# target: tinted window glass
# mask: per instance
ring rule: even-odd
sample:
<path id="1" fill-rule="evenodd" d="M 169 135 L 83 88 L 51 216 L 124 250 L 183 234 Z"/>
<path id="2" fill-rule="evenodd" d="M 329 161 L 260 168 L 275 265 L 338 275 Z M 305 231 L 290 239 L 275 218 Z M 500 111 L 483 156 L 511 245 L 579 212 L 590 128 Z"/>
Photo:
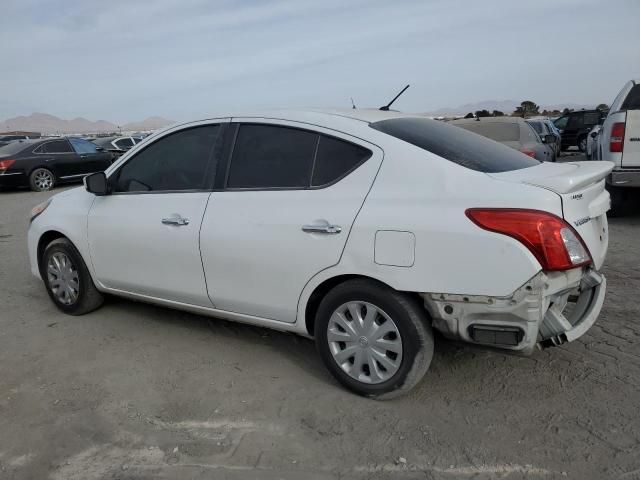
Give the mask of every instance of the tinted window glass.
<path id="1" fill-rule="evenodd" d="M 207 167 L 214 150 L 220 126 L 214 125 L 193 128 L 181 131 L 162 138 L 151 144 L 128 161 L 120 170 L 117 176 L 115 191 L 120 192 L 145 191 L 192 190 L 205 188 L 207 184 Z"/>
<path id="2" fill-rule="evenodd" d="M 227 186 L 231 188 L 287 188 L 306 187 L 310 186 L 311 169 L 318 138 L 318 134 L 293 128 L 265 125 L 249 125 L 240 126 L 235 145 L 231 162 Z"/>
<path id="3" fill-rule="evenodd" d="M 539 164 L 539 162 L 515 150 L 454 126 L 439 121 L 422 118 L 399 118 L 372 123 L 370 127 L 405 141 L 457 164 L 470 169 L 488 173 L 510 171 L 529 167 Z"/>
<path id="4" fill-rule="evenodd" d="M 0 156 L 13 155 L 26 149 L 30 145 L 23 143 L 25 142 L 16 141 L 0 147 Z"/>
<path id="5" fill-rule="evenodd" d="M 70 144 L 65 140 L 55 140 L 57 141 L 46 142 L 42 147 L 42 151 L 45 153 L 71 153 L 72 151 Z"/>
<path id="6" fill-rule="evenodd" d="M 542 134 L 545 133 L 544 130 L 542 123 L 538 122 L 536 122 L 530 121 L 532 122 L 528 122 L 538 134 Z"/>
<path id="7" fill-rule="evenodd" d="M 567 125 L 568 119 L 569 118 L 565 116 L 559 118 L 554 121 L 555 126 L 559 129 L 565 129 Z"/>
<path id="8" fill-rule="evenodd" d="M 582 127 L 583 125 L 583 116 L 581 115 L 571 115 L 568 120 L 566 128 L 569 129 L 577 129 Z"/>
<path id="9" fill-rule="evenodd" d="M 486 122 L 479 121 L 471 123 L 456 124 L 457 127 L 460 127 L 499 142 L 512 141 L 519 141 L 520 135 L 520 131 L 518 123 Z"/>
<path id="10" fill-rule="evenodd" d="M 131 139 L 127 138 L 123 138 L 125 139 L 120 139 L 115 142 L 119 149 L 126 150 L 132 147 L 134 143 L 133 143 Z"/>
<path id="11" fill-rule="evenodd" d="M 621 110 L 640 110 L 640 84 L 633 87 L 625 99 L 622 105 Z"/>
<path id="12" fill-rule="evenodd" d="M 320 186 L 328 184 L 336 180 L 350 171 L 371 156 L 371 152 L 367 149 L 342 140 L 339 140 L 331 137 L 321 136 L 314 167 L 312 182 L 312 186 Z"/>
<path id="13" fill-rule="evenodd" d="M 97 153 L 96 147 L 93 143 L 83 139 L 73 138 L 69 140 L 73 147 L 75 151 L 79 154 L 88 154 Z"/>
<path id="14" fill-rule="evenodd" d="M 601 117 L 601 113 L 597 112 L 592 112 L 594 113 L 585 113 L 583 119 L 583 123 L 588 126 L 592 126 L 598 124 Z"/>

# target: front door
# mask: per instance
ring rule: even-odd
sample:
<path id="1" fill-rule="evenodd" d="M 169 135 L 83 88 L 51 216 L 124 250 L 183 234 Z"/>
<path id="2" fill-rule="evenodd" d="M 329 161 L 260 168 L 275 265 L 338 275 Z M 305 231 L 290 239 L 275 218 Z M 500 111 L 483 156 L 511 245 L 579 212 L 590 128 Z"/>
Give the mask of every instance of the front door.
<path id="1" fill-rule="evenodd" d="M 213 182 L 213 172 L 217 158 L 217 145 L 222 135 L 222 123 L 202 124 L 177 128 L 152 142 L 125 162 L 119 169 L 109 174 L 109 181 L 113 190 L 113 194 L 96 198 L 89 214 L 88 225 L 89 246 L 97 280 L 107 288 L 183 303 L 201 306 L 212 306 L 207 294 L 199 247 L 199 231 Z"/>
<path id="2" fill-rule="evenodd" d="M 231 124 L 236 139 L 224 189 L 212 193 L 204 217 L 201 232 L 201 251 L 210 298 L 217 309 L 289 322 L 295 322 L 299 297 L 306 283 L 319 272 L 338 263 L 354 220 L 382 162 L 382 153 L 380 149 L 361 140 L 322 129 L 308 130 L 293 122 L 263 120 L 261 124 L 247 119 L 245 123 Z"/>

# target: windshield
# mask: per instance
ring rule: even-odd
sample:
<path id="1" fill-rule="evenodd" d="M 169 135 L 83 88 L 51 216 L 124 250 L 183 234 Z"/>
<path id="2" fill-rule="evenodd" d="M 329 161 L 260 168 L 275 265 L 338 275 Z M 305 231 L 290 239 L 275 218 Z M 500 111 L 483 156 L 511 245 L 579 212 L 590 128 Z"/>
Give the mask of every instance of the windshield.
<path id="1" fill-rule="evenodd" d="M 373 128 L 407 142 L 464 167 L 481 172 L 494 173 L 521 169 L 537 165 L 539 162 L 513 149 L 455 126 L 438 121 L 424 118 L 398 118 L 376 122 L 369 125 Z"/>

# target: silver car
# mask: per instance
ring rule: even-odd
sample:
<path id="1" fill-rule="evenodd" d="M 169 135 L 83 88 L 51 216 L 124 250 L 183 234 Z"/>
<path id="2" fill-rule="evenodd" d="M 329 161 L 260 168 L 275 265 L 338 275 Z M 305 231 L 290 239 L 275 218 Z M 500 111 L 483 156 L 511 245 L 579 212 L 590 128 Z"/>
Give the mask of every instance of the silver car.
<path id="1" fill-rule="evenodd" d="M 556 138 L 551 134 L 541 137 L 535 131 L 526 121 L 518 117 L 480 117 L 473 119 L 463 119 L 451 121 L 450 123 L 464 129 L 478 134 L 508 146 L 540 161 L 555 161 L 555 153 L 553 147 Z"/>

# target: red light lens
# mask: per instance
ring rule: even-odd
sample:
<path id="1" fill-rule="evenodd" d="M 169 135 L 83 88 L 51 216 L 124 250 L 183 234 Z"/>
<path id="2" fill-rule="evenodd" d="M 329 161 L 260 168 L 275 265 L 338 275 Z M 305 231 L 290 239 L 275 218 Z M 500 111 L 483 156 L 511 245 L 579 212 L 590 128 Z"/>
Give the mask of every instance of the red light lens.
<path id="1" fill-rule="evenodd" d="M 572 262 L 562 235 L 562 229 L 570 229 L 579 240 L 579 236 L 566 221 L 550 213 L 536 210 L 518 209 L 473 209 L 465 210 L 466 215 L 477 225 L 486 230 L 510 236 L 525 245 L 537 259 L 545 271 L 556 271 L 572 269 L 587 264 L 591 262 L 587 247 L 582 243 L 586 256 L 588 260 L 577 264 Z"/>
<path id="2" fill-rule="evenodd" d="M 611 132 L 610 143 L 610 152 L 618 153 L 623 152 L 623 147 L 625 131 L 625 122 L 618 122 L 613 124 Z"/>
<path id="3" fill-rule="evenodd" d="M 535 152 L 530 150 L 521 150 L 521 152 L 530 157 L 535 158 Z"/>
<path id="4" fill-rule="evenodd" d="M 4 160 L 0 160 L 0 170 L 5 170 L 12 166 L 15 162 L 15 160 L 6 159 Z"/>

